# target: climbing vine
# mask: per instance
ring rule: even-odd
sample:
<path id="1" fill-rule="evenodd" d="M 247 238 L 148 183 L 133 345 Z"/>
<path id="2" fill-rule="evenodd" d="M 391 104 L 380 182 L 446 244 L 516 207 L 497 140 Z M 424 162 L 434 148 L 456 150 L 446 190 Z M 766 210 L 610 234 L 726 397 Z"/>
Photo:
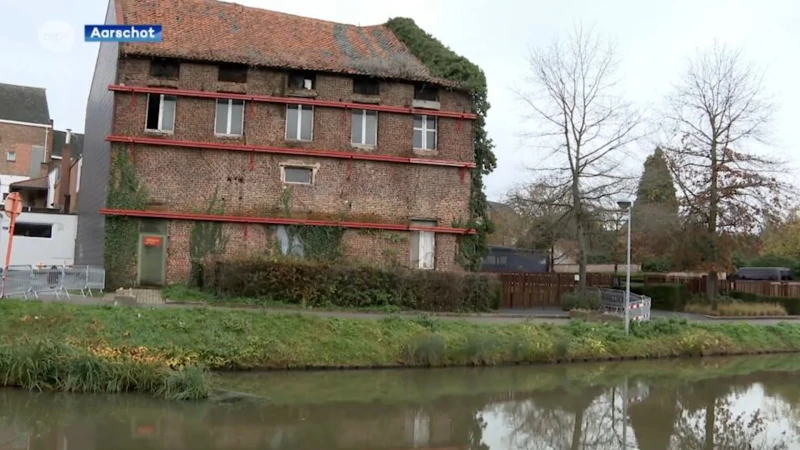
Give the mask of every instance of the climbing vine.
<path id="1" fill-rule="evenodd" d="M 128 284 L 134 279 L 140 221 L 134 218 L 115 216 L 110 216 L 105 219 L 104 255 L 108 287 L 115 288 Z M 110 209 L 145 210 L 149 202 L 149 195 L 145 186 L 140 182 L 136 169 L 131 162 L 128 153 L 124 151 L 112 152 L 109 174 L 109 180 L 106 205 Z"/>
<path id="2" fill-rule="evenodd" d="M 385 24 L 402 43 L 420 60 L 427 66 L 433 76 L 449 80 L 470 91 L 472 110 L 477 116 L 473 129 L 473 144 L 476 169 L 471 173 L 470 218 L 465 225 L 476 229 L 476 234 L 459 237 L 459 262 L 466 270 L 478 270 L 483 259 L 488 254 L 487 241 L 488 236 L 493 230 L 493 226 L 487 217 L 487 204 L 482 177 L 492 172 L 496 166 L 496 158 L 492 150 L 494 146 L 485 129 L 486 117 L 489 107 L 487 85 L 485 75 L 479 67 L 451 50 L 435 38 L 417 26 L 413 20 L 408 18 L 393 18 Z"/>
<path id="3" fill-rule="evenodd" d="M 204 221 L 194 221 L 190 235 L 189 249 L 190 257 L 190 285 L 198 287 L 202 287 L 203 281 L 203 270 L 206 258 L 210 255 L 217 255 L 223 253 L 227 245 L 228 239 L 223 232 L 222 223 L 218 222 Z M 204 211 L 205 214 L 220 215 L 224 213 L 224 202 L 218 202 L 218 188 L 215 189 Z"/>
<path id="4" fill-rule="evenodd" d="M 290 225 L 285 227 L 290 249 L 297 243 L 302 249 L 304 259 L 318 261 L 336 261 L 342 257 L 342 240 L 345 229 L 344 227 L 324 226 Z M 280 198 L 281 209 L 285 218 L 291 217 L 292 189 L 288 187 L 282 191 Z"/>

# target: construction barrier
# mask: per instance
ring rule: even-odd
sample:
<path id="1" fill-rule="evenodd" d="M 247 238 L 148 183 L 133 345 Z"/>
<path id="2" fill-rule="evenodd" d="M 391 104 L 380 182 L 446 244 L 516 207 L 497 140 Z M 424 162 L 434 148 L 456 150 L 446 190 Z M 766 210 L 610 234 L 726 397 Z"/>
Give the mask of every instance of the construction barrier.
<path id="1" fill-rule="evenodd" d="M 22 297 L 26 299 L 30 296 L 39 299 L 39 294 L 51 293 L 59 299 L 62 294 L 69 298 L 71 293 L 79 292 L 83 297 L 90 296 L 97 292 L 102 292 L 105 288 L 105 268 L 94 266 L 69 266 L 44 268 L 27 266 L 9 266 L 4 283 L 4 298 L 15 297 Z"/>
<path id="2" fill-rule="evenodd" d="M 625 291 L 612 289 L 603 289 L 598 289 L 600 294 L 601 306 L 605 311 L 617 314 L 624 315 L 625 311 Z M 628 308 L 629 312 L 629 319 L 633 321 L 650 321 L 651 299 L 646 296 L 630 293 Z"/>

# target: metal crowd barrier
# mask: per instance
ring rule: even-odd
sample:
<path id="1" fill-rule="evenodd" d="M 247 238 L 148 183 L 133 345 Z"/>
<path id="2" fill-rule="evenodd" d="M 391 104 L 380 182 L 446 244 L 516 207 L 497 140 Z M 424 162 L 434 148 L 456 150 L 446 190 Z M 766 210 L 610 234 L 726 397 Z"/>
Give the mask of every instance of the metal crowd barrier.
<path id="1" fill-rule="evenodd" d="M 96 292 L 102 292 L 105 288 L 105 273 L 104 268 L 95 266 L 68 266 L 44 268 L 26 266 L 9 266 L 4 288 L 5 297 L 22 297 L 27 299 L 30 295 L 38 299 L 40 293 L 52 293 L 58 300 L 62 294 L 70 299 L 70 291 L 80 293 L 83 297 L 92 296 Z"/>
<path id="2" fill-rule="evenodd" d="M 600 294 L 601 306 L 605 311 L 611 312 L 617 314 L 624 315 L 625 309 L 625 291 L 613 289 L 598 289 Z M 650 321 L 651 299 L 645 296 L 631 293 L 628 307 L 630 320 L 637 321 Z"/>

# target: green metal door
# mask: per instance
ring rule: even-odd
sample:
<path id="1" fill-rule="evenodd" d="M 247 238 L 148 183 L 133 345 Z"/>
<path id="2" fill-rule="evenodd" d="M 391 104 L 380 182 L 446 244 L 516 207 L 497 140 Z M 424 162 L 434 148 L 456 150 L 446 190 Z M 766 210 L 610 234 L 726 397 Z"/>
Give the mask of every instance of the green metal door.
<path id="1" fill-rule="evenodd" d="M 138 273 L 138 285 L 143 286 L 163 286 L 165 283 L 165 271 L 167 248 L 167 241 L 165 235 L 140 233 L 139 238 Z"/>

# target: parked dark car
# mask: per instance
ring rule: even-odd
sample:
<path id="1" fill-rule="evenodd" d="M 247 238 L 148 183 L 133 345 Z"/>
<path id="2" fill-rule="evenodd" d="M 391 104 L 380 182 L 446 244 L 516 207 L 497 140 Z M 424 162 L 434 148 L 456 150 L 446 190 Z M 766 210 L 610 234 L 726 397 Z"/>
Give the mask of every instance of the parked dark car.
<path id="1" fill-rule="evenodd" d="M 777 281 L 792 281 L 793 277 L 790 269 L 781 267 L 741 267 L 733 275 L 733 280 L 744 280 Z"/>
<path id="2" fill-rule="evenodd" d="M 518 249 L 509 247 L 489 246 L 489 253 L 481 264 L 481 272 L 503 272 L 526 273 L 544 273 L 548 272 L 548 256 L 546 252 L 539 252 L 530 250 Z"/>

